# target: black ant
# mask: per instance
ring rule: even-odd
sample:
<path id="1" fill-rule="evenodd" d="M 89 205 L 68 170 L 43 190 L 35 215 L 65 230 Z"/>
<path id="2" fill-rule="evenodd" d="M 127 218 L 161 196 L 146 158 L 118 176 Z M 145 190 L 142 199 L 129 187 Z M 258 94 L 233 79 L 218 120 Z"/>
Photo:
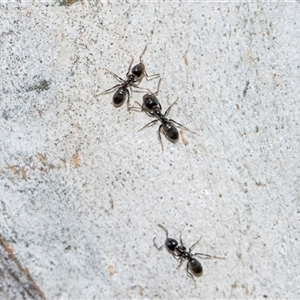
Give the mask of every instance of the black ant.
<path id="1" fill-rule="evenodd" d="M 109 89 L 95 96 L 95 97 L 106 94 L 110 93 L 116 90 L 113 96 L 113 105 L 116 107 L 120 107 L 125 101 L 127 98 L 127 105 L 129 108 L 129 103 L 130 95 L 129 88 L 131 91 L 131 87 L 135 87 L 138 88 L 138 86 L 144 77 L 148 80 L 151 80 L 160 76 L 159 74 L 156 74 L 149 76 L 146 72 L 144 63 L 142 62 L 142 58 L 147 48 L 147 44 L 140 56 L 140 62 L 131 69 L 133 62 L 133 57 L 127 71 L 125 80 L 120 77 L 114 73 L 106 69 L 105 70 L 112 75 L 115 79 L 119 81 L 120 83 Z"/>
<path id="2" fill-rule="evenodd" d="M 159 92 L 160 82 L 161 84 L 161 78 L 158 83 L 157 92 L 153 93 L 149 90 L 150 94 L 145 94 L 143 97 L 143 104 L 136 102 L 135 103 L 139 105 L 140 109 L 137 107 L 132 107 L 127 108 L 130 110 L 135 110 L 144 111 L 148 115 L 152 117 L 156 117 L 157 119 L 152 121 L 139 130 L 138 131 L 142 130 L 146 127 L 151 126 L 161 120 L 161 124 L 158 131 L 159 135 L 159 139 L 162 147 L 163 152 L 163 145 L 160 132 L 161 133 L 162 131 L 168 140 L 174 143 L 178 142 L 179 138 L 179 133 L 177 129 L 173 124 L 174 123 L 183 128 L 193 133 L 195 133 L 181 124 L 171 119 L 166 118 L 170 111 L 172 107 L 178 100 L 178 99 L 168 108 L 164 114 L 161 112 L 162 108 L 160 103 L 156 96 Z"/>
<path id="3" fill-rule="evenodd" d="M 156 106 L 153 110 L 149 110 L 148 107 L 151 104 L 147 104 L 147 114 L 156 117 L 157 119 L 150 122 L 138 131 L 140 131 L 147 127 L 151 126 L 155 124 L 160 120 L 161 124 L 158 129 L 159 139 L 162 147 L 162 151 L 164 150 L 162 141 L 161 136 L 161 132 L 164 132 L 163 133 L 168 140 L 173 143 L 177 143 L 179 139 L 179 133 L 177 129 L 174 124 L 178 125 L 178 126 L 195 134 L 196 132 L 192 131 L 186 127 L 172 119 L 168 119 L 167 116 L 169 113 L 171 109 L 177 102 L 179 98 L 177 98 L 175 102 L 169 106 L 169 108 L 165 111 L 164 115 L 161 111 L 161 107 L 160 104 L 157 99 L 158 104 L 156 104 Z M 142 104 L 141 106 L 143 110 L 143 105 L 146 107 L 146 105 Z M 152 96 L 156 98 L 154 94 Z M 155 98 L 151 98 L 152 101 Z M 155 101 L 152 102 L 155 104 Z"/>
<path id="4" fill-rule="evenodd" d="M 194 282 L 196 289 L 197 285 L 194 276 L 199 277 L 203 275 L 203 269 L 201 263 L 194 257 L 197 256 L 203 259 L 226 259 L 222 257 L 211 256 L 207 254 L 199 253 L 192 254 L 191 252 L 194 248 L 200 241 L 202 237 L 187 250 L 182 241 L 181 234 L 180 232 L 180 246 L 176 239 L 168 238 L 168 230 L 160 224 L 158 226 L 163 229 L 166 233 L 166 238 L 165 243 L 160 247 L 157 246 L 155 242 L 155 237 L 153 240 L 153 244 L 158 250 L 162 250 L 163 247 L 166 247 L 168 251 L 172 254 L 174 258 L 180 261 L 178 269 L 186 259 L 187 261 L 186 271 L 189 277 L 191 277 Z"/>
<path id="5" fill-rule="evenodd" d="M 148 89 L 149 93 L 144 95 L 143 98 L 143 103 L 142 105 L 136 101 L 135 103 L 139 105 L 141 107 L 140 108 L 132 106 L 133 107 L 129 107 L 129 110 L 142 111 L 144 112 L 151 117 L 155 117 L 156 115 L 161 113 L 161 110 L 162 108 L 160 103 L 156 96 L 158 95 L 159 91 L 160 84 L 161 82 L 161 78 L 158 83 L 157 91 L 154 93 L 153 93 L 149 90 Z"/>

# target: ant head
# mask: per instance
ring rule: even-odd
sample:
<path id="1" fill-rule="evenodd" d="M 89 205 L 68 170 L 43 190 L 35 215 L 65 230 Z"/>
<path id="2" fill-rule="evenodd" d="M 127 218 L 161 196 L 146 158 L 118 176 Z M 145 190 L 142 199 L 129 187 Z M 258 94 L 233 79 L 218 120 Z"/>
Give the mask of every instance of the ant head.
<path id="1" fill-rule="evenodd" d="M 175 239 L 171 238 L 167 238 L 165 244 L 166 247 L 169 252 L 173 252 L 175 251 L 177 246 L 178 246 L 178 242 Z"/>
<path id="2" fill-rule="evenodd" d="M 145 66 L 141 61 L 140 63 L 136 65 L 132 68 L 131 73 L 137 77 L 137 78 L 141 78 L 144 74 L 145 70 Z"/>
<path id="3" fill-rule="evenodd" d="M 152 94 L 145 94 L 143 97 L 143 103 L 146 108 L 150 110 L 152 110 L 158 107 L 159 108 L 161 107 L 159 102 L 156 97 Z"/>
<path id="4" fill-rule="evenodd" d="M 143 101 L 145 102 L 149 102 L 153 101 L 153 96 L 150 94 L 145 94 L 143 97 Z"/>

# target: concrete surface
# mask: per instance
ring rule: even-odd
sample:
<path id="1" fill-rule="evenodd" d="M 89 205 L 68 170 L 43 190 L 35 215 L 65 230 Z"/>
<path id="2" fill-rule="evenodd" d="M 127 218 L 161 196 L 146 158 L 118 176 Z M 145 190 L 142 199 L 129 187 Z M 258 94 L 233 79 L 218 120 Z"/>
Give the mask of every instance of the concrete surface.
<path id="1" fill-rule="evenodd" d="M 0 69 L 0 128 L 0 215 L 1 233 L 22 265 L 28 269 L 33 279 L 47 299 L 94 299 L 155 298 L 159 299 L 232 298 L 300 298 L 299 253 L 299 168 L 300 70 L 299 66 L 300 2 L 243 3 L 239 2 L 146 2 L 142 1 L 108 2 L 91 0 L 74 2 L 26 1 L 0 1 Z M 185 143 L 172 144 L 163 137 L 165 150 L 163 154 L 157 136 L 158 125 L 136 132 L 151 119 L 143 113 L 126 112 L 126 104 L 118 109 L 112 107 L 112 93 L 95 99 L 94 95 L 116 85 L 116 80 L 104 71 L 104 67 L 124 77 L 132 56 L 136 63 L 145 45 L 149 47 L 143 58 L 149 74 L 160 72 L 163 79 L 158 97 L 165 110 L 178 96 L 180 102 L 171 110 L 170 117 L 196 131 L 197 135 L 184 131 Z M 181 231 L 185 245 L 189 247 L 202 235 L 202 239 L 194 251 L 226 257 L 226 260 L 201 260 L 205 275 L 196 279 L 198 288 L 194 289 L 193 282 L 167 251 L 156 251 L 152 241 L 155 236 L 159 245 L 165 241 L 165 234 L 156 224 L 163 224 L 169 231 L 170 236 L 178 239 Z M 142 82 L 141 86 L 156 89 L 157 80 Z M 134 93 L 131 101 L 141 101 L 142 94 Z"/>

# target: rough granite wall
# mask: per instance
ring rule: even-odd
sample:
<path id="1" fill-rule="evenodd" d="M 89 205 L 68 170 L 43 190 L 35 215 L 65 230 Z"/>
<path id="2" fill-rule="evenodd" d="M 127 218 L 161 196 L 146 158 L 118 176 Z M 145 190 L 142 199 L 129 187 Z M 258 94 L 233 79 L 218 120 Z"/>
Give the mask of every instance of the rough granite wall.
<path id="1" fill-rule="evenodd" d="M 46 298 L 83 299 L 149 298 L 178 299 L 207 298 L 299 298 L 300 275 L 299 266 L 299 178 L 300 60 L 299 49 L 300 27 L 300 2 L 205 2 L 129 1 L 125 2 L 83 1 L 0 1 L 0 233 Z M 160 73 L 162 79 L 158 97 L 164 110 L 179 97 L 169 116 L 198 134 L 183 131 L 183 140 L 176 144 L 169 143 L 163 135 L 164 153 L 158 139 L 159 124 L 136 132 L 152 119 L 144 113 L 127 112 L 126 104 L 119 108 L 112 106 L 112 94 L 93 97 L 117 84 L 117 79 L 106 73 L 105 67 L 124 79 L 132 57 L 136 64 L 146 44 L 148 48 L 143 58 L 148 74 Z M 185 246 L 190 247 L 202 235 L 202 239 L 193 251 L 227 258 L 201 261 L 205 273 L 197 279 L 197 290 L 185 271 L 186 263 L 177 270 L 178 263 L 166 250 L 158 252 L 153 245 L 153 237 L 160 246 L 165 240 L 165 234 L 157 224 L 163 224 L 169 231 L 169 236 L 179 240 L 180 232 Z M 156 91 L 157 80 L 144 81 L 140 86 Z M 131 104 L 142 99 L 143 93 L 132 92 Z M 0 287 L 0 298 L 6 298 Z"/>

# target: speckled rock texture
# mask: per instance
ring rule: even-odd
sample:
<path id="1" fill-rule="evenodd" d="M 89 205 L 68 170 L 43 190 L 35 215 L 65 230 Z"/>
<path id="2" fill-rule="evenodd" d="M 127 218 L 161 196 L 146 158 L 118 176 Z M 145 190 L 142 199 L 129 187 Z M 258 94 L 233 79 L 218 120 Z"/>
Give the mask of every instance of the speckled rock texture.
<path id="1" fill-rule="evenodd" d="M 72 1 L 63 1 L 0 1 L 0 18 L 0 233 L 22 266 L 26 268 L 46 299 L 146 299 L 287 298 L 300 298 L 299 192 L 300 176 L 299 162 L 300 78 L 300 2 L 264 3 L 218 2 Z M 159 73 L 162 79 L 158 96 L 164 111 L 179 97 L 178 101 L 168 116 L 197 133 L 183 130 L 181 140 L 174 145 L 163 136 L 164 152 L 158 140 L 159 124 L 137 131 L 153 119 L 144 113 L 127 111 L 126 104 L 116 109 L 112 104 L 113 94 L 95 96 L 119 83 L 105 68 L 125 79 L 131 59 L 137 64 L 146 44 L 148 48 L 143 58 L 148 75 Z M 184 245 L 188 248 L 202 236 L 194 251 L 227 258 L 201 260 L 204 272 L 202 277 L 196 278 L 197 289 L 186 273 L 186 262 L 178 269 L 178 263 L 165 249 L 158 251 L 153 245 L 154 236 L 160 247 L 167 237 L 157 224 L 165 225 L 170 236 L 178 240 L 181 232 Z M 140 86 L 156 92 L 158 79 L 143 80 Z M 143 91 L 133 92 L 130 104 L 142 101 Z M 0 298 L 7 298 L 0 289 Z"/>
<path id="2" fill-rule="evenodd" d="M 15 256 L 13 251 L 2 236 L 0 236 L 0 291 L 1 299 L 25 299 L 40 300 L 45 299 L 44 295 L 35 283 L 29 273 L 27 269 L 21 266 L 21 265 Z"/>

